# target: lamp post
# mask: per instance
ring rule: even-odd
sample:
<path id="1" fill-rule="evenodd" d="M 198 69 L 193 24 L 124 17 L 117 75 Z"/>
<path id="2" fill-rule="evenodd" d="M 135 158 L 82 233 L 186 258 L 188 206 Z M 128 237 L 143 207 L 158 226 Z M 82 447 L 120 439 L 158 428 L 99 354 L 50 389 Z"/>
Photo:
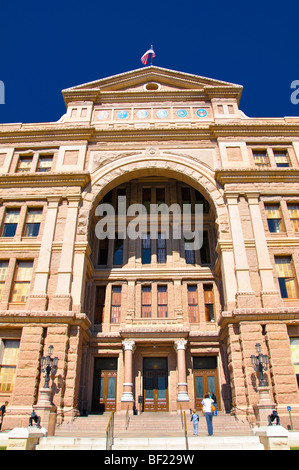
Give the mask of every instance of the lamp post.
<path id="1" fill-rule="evenodd" d="M 254 346 L 256 347 L 257 355 L 251 355 L 251 361 L 255 371 L 259 372 L 259 385 L 260 387 L 264 387 L 267 385 L 266 380 L 266 374 L 263 372 L 268 370 L 268 364 L 269 360 L 268 355 L 266 355 L 262 354 L 261 349 L 261 345 L 262 344 L 258 343 Z"/>
<path id="2" fill-rule="evenodd" d="M 41 364 L 42 372 L 46 372 L 44 388 L 49 388 L 50 376 L 50 374 L 54 376 L 57 370 L 58 358 L 59 357 L 52 357 L 53 352 L 54 348 L 51 344 L 48 349 L 48 355 L 45 357 L 44 355 L 41 359 Z"/>

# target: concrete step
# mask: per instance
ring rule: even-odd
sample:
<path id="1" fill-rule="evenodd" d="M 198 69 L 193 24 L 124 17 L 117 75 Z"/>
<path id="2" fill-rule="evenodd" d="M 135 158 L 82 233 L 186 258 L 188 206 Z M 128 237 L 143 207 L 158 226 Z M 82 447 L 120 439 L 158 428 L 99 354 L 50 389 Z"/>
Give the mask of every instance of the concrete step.
<path id="1" fill-rule="evenodd" d="M 263 446 L 260 442 L 258 437 L 254 436 L 212 436 L 208 437 L 190 437 L 188 440 L 189 446 L 189 450 L 264 450 Z M 186 443 L 184 437 L 150 437 L 128 438 L 115 438 L 112 450 L 132 450 L 136 451 L 141 450 L 186 450 Z M 105 450 L 106 442 L 105 438 L 76 438 L 56 437 L 41 438 L 39 445 L 37 445 L 36 450 Z"/>
<path id="2" fill-rule="evenodd" d="M 74 437 L 49 437 L 41 438 L 39 443 L 36 447 L 36 450 L 106 450 L 106 438 L 90 438 L 86 437 L 82 438 Z"/>

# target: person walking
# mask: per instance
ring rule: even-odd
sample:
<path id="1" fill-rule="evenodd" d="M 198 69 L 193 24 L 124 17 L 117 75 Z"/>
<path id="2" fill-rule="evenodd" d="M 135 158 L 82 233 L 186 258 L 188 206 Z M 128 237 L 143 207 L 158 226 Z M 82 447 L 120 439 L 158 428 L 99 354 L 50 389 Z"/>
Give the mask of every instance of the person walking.
<path id="1" fill-rule="evenodd" d="M 209 436 L 213 435 L 213 424 L 212 419 L 213 421 L 213 416 L 212 407 L 213 401 L 210 397 L 209 393 L 206 393 L 203 400 L 202 399 L 203 410 L 206 420 L 207 424 L 208 434 Z"/>
<path id="2" fill-rule="evenodd" d="M 215 416 L 217 416 L 218 412 L 217 411 L 217 399 L 214 393 L 211 394 L 211 399 L 213 400 L 213 404 L 215 408 L 215 410 L 213 414 Z"/>
<path id="3" fill-rule="evenodd" d="M 4 416 L 6 412 L 6 408 L 8 404 L 8 401 L 6 401 L 0 408 L 0 432 L 1 430 Z"/>
<path id="4" fill-rule="evenodd" d="M 199 418 L 198 414 L 197 414 L 195 409 L 194 408 L 191 418 L 191 420 L 193 424 L 193 435 L 196 436 L 198 435 L 198 430 Z"/>

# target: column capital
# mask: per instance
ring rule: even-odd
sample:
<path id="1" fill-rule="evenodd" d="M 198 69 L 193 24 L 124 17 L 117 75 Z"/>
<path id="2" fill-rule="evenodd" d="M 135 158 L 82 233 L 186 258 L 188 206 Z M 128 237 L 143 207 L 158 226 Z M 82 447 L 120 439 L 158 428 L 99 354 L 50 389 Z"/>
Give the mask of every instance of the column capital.
<path id="1" fill-rule="evenodd" d="M 123 343 L 122 344 L 125 351 L 127 350 L 131 350 L 133 353 L 136 348 L 136 345 L 134 341 L 132 340 L 125 340 L 121 342 Z"/>
<path id="2" fill-rule="evenodd" d="M 57 207 L 61 200 L 62 199 L 61 196 L 51 195 L 47 197 L 48 207 L 50 207 L 57 208 Z"/>
<path id="3" fill-rule="evenodd" d="M 245 196 L 246 196 L 249 205 L 250 204 L 259 204 L 259 202 L 260 192 L 255 191 L 253 192 L 246 192 Z"/>
<path id="4" fill-rule="evenodd" d="M 181 340 L 176 340 L 174 343 L 174 348 L 176 351 L 181 350 L 186 350 L 187 340 L 185 339 L 179 339 Z"/>

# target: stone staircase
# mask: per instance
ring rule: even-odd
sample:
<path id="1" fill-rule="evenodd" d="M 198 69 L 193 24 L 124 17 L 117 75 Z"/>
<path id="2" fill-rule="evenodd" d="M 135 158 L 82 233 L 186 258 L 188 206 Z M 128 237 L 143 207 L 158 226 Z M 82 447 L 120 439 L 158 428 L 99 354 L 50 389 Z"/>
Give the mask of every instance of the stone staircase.
<path id="1" fill-rule="evenodd" d="M 130 422 L 127 430 L 125 414 L 115 414 L 114 416 L 114 441 L 113 450 L 186 450 L 186 444 L 181 421 L 181 415 L 176 413 L 143 413 L 137 416 L 130 416 Z M 200 416 L 198 437 L 194 437 L 190 414 L 186 412 L 189 448 L 191 450 L 217 449 L 262 450 L 263 448 L 257 437 L 253 436 L 248 421 L 238 421 L 232 416 L 220 413 L 213 420 L 214 433 L 213 437 L 208 437 L 206 423 L 204 416 Z M 104 450 L 106 445 L 106 430 L 110 417 L 110 412 L 102 415 L 90 415 L 86 417 L 79 417 L 72 423 L 65 423 L 56 429 L 55 437 L 42 438 L 36 450 L 61 450 L 65 449 L 80 450 Z"/>

